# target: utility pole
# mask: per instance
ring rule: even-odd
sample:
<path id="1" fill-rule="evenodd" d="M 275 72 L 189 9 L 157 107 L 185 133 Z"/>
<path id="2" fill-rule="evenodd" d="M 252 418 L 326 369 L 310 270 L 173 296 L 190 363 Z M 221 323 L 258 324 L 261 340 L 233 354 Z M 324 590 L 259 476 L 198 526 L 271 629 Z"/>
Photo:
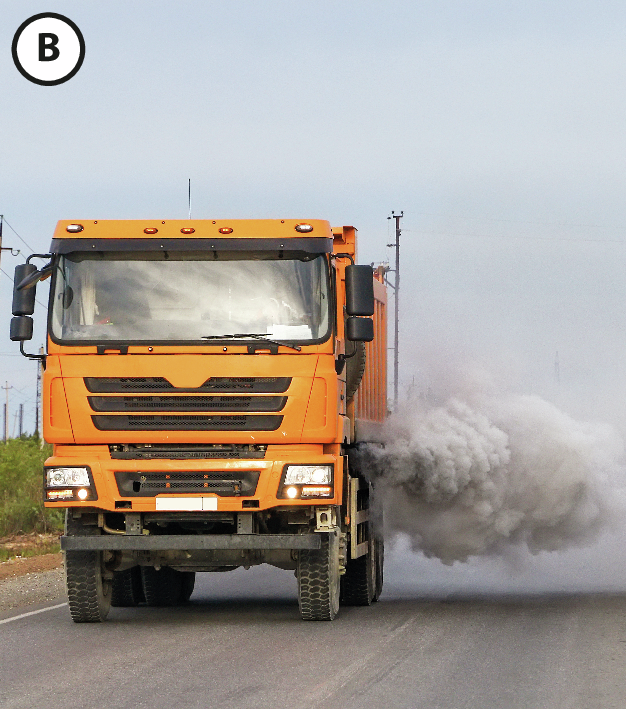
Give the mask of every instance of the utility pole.
<path id="1" fill-rule="evenodd" d="M 10 247 L 2 247 L 2 242 L 3 220 L 3 216 L 4 215 L 0 214 L 0 258 L 3 251 L 11 251 L 12 256 L 17 256 L 20 252 Z"/>
<path id="2" fill-rule="evenodd" d="M 559 387 L 560 383 L 560 370 L 559 355 L 558 350 L 556 353 L 554 365 L 554 378 L 555 382 Z"/>
<path id="3" fill-rule="evenodd" d="M 1 388 L 5 389 L 6 397 L 6 401 L 4 405 L 4 442 L 6 443 L 9 438 L 9 423 L 8 419 L 9 407 L 9 390 L 14 387 L 8 385 L 8 382 L 5 382 L 5 386 Z"/>
<path id="4" fill-rule="evenodd" d="M 40 359 L 37 364 L 36 396 L 35 417 L 35 429 L 34 434 L 36 439 L 40 439 L 39 428 L 39 416 L 40 412 L 41 390 L 41 383 L 43 367 L 43 359 Z M 39 352 L 40 356 L 43 356 L 44 350 L 42 345 Z"/>
<path id="5" fill-rule="evenodd" d="M 397 214 L 392 210 L 392 216 L 388 217 L 389 220 L 394 219 L 396 224 L 395 228 L 396 236 L 395 244 L 388 244 L 388 247 L 395 247 L 396 251 L 395 266 L 394 291 L 395 295 L 394 306 L 394 410 L 397 409 L 398 401 L 398 380 L 399 358 L 399 298 L 400 276 L 400 237 L 401 233 L 400 220 L 403 216 L 403 211 Z"/>
<path id="6" fill-rule="evenodd" d="M 23 424 L 24 404 L 20 402 L 19 411 L 19 438 L 21 439 L 23 435 Z"/>

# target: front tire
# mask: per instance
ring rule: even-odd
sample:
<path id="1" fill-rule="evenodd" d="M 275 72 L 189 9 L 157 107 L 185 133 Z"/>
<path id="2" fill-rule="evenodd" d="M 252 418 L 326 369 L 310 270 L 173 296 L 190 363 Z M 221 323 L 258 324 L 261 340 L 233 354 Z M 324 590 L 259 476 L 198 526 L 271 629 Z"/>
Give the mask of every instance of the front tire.
<path id="1" fill-rule="evenodd" d="M 65 562 L 66 584 L 69 609 L 73 621 L 77 623 L 92 623 L 104 621 L 108 614 L 111 606 L 112 592 L 112 582 L 110 578 L 106 579 L 103 552 L 98 551 L 65 551 Z M 84 525 L 81 520 L 75 520 L 68 509 L 66 513 L 65 532 L 67 536 L 92 536 L 101 534 L 100 528 L 94 525 Z"/>
<path id="2" fill-rule="evenodd" d="M 303 620 L 324 621 L 333 620 L 337 615 L 339 608 L 340 585 L 339 566 L 339 539 L 338 532 L 321 533 L 321 548 L 316 550 L 300 550 L 297 573 L 298 583 L 298 596 L 300 613 Z"/>

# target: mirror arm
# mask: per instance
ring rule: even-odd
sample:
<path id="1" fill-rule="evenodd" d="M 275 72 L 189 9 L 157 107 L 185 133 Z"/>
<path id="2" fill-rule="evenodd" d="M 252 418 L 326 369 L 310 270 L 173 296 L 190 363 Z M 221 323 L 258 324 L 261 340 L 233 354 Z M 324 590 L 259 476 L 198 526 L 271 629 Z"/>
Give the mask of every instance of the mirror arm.
<path id="1" fill-rule="evenodd" d="M 332 257 L 336 259 L 339 258 L 346 258 L 350 259 L 352 265 L 356 264 L 352 255 L 347 253 L 339 253 L 337 254 L 332 254 Z"/>
<path id="2" fill-rule="evenodd" d="M 23 341 L 20 341 L 20 352 L 23 356 L 27 358 L 41 361 L 45 369 L 45 365 L 47 354 L 32 354 L 24 352 L 24 345 Z"/>
<path id="3" fill-rule="evenodd" d="M 48 253 L 46 254 L 32 254 L 26 259 L 26 263 L 30 263 L 31 258 L 43 258 L 52 259 L 54 256 L 54 254 Z"/>
<path id="4" fill-rule="evenodd" d="M 356 342 L 353 342 L 353 349 L 352 353 L 348 354 L 343 353 L 338 355 L 335 364 L 335 370 L 337 375 L 341 374 L 344 368 L 346 360 L 351 358 L 356 355 L 357 351 L 357 347 Z"/>

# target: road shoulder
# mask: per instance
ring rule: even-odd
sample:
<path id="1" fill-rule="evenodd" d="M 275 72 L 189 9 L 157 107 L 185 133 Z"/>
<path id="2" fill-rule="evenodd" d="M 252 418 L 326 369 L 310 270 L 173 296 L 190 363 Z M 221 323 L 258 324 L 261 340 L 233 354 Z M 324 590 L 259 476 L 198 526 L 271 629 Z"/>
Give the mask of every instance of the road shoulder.
<path id="1" fill-rule="evenodd" d="M 18 608 L 20 609 L 58 599 L 64 599 L 65 594 L 64 571 L 63 573 L 61 554 L 47 554 L 41 556 L 22 559 L 14 559 L 0 564 L 0 612 Z"/>

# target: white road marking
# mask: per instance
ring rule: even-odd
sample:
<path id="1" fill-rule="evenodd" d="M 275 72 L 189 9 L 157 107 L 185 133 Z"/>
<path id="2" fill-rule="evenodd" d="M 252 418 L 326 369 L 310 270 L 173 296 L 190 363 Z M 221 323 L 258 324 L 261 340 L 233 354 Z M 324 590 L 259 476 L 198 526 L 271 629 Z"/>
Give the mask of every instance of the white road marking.
<path id="1" fill-rule="evenodd" d="M 0 625 L 14 621 L 24 618 L 42 613 L 62 607 L 68 605 L 67 602 L 37 610 L 25 613 L 6 619 L 0 621 Z"/>

